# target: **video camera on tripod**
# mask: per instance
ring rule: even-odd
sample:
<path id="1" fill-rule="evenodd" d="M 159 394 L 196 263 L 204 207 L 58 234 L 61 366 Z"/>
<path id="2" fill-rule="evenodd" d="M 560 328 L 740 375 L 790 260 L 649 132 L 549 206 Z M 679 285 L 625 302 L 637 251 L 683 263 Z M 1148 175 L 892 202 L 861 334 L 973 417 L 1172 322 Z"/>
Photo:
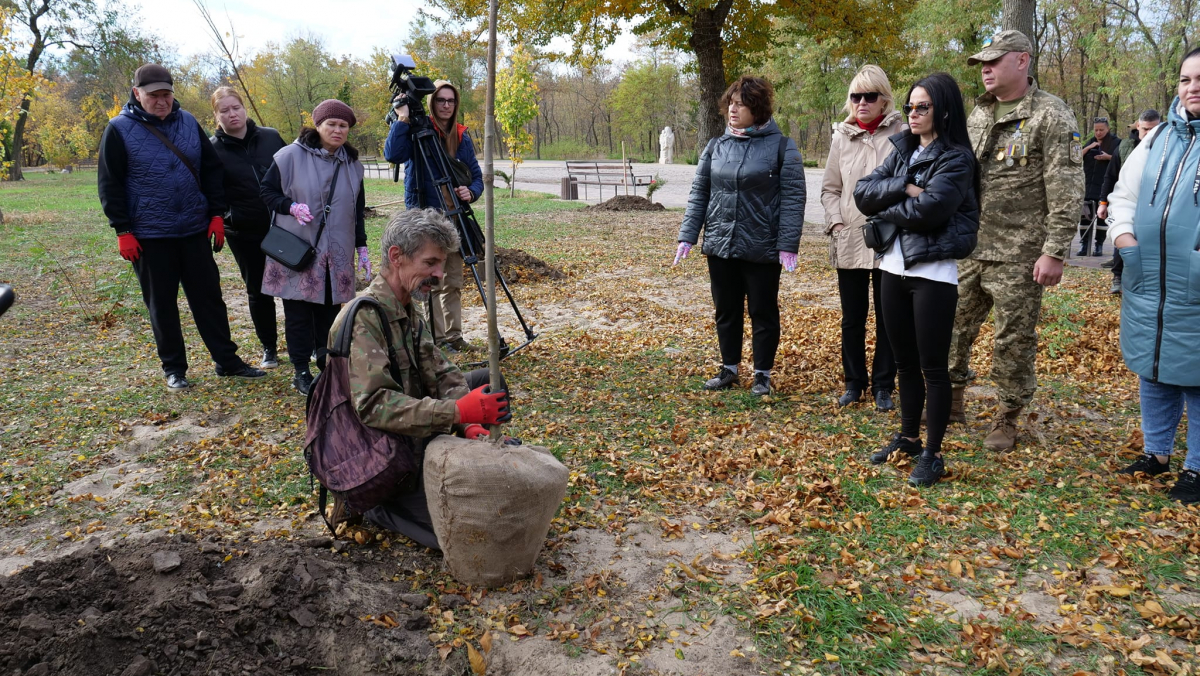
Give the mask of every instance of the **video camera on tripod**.
<path id="1" fill-rule="evenodd" d="M 389 85 L 393 97 L 387 121 L 389 127 L 398 120 L 394 109 L 408 105 L 413 172 L 412 181 L 421 207 L 438 207 L 428 197 L 437 195 L 443 213 L 454 222 L 460 235 L 463 260 L 469 268 L 486 310 L 488 299 L 478 266 L 483 265 L 485 238 L 469 204 L 459 199 L 454 187 L 469 185 L 469 170 L 467 181 L 457 176 L 462 173 L 461 163 L 448 157 L 439 134 L 424 108 L 424 99 L 435 92 L 436 87 L 430 78 L 413 74 L 416 64 L 412 57 L 407 55 L 392 55 L 392 74 Z M 528 346 L 537 336 L 526 322 L 504 277 L 497 266 L 496 277 L 525 334 L 525 342 L 511 348 L 500 336 L 500 359 L 504 358 Z M 393 165 L 393 181 L 399 182 L 399 165 Z M 423 185 L 428 179 L 433 185 Z"/>

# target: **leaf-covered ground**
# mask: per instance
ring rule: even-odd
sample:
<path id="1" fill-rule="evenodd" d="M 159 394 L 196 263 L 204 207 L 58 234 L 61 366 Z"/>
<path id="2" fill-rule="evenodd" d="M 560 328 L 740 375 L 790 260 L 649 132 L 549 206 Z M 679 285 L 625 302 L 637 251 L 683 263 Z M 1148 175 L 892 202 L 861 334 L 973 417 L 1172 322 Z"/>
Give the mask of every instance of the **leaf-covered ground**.
<path id="1" fill-rule="evenodd" d="M 537 196 L 500 201 L 499 240 L 567 271 L 569 279 L 514 286 L 520 305 L 543 336 L 504 364 L 518 407 L 508 433 L 550 448 L 572 469 L 569 497 L 555 523 L 536 578 L 499 593 L 464 589 L 440 572 L 437 557 L 419 552 L 392 578 L 397 590 L 430 593 L 428 640 L 434 661 L 471 668 L 469 653 L 503 632 L 507 639 L 482 654 L 490 673 L 897 673 L 1195 673 L 1200 657 L 1200 509 L 1182 509 L 1164 498 L 1174 474 L 1150 480 L 1114 476 L 1140 449 L 1135 378 L 1122 366 L 1118 346 L 1118 300 L 1108 295 L 1102 272 L 1069 267 L 1063 285 L 1045 295 L 1038 366 L 1040 387 L 1015 452 L 996 456 L 980 446 L 996 407 L 988 374 L 992 333 L 985 327 L 972 365 L 982 376 L 968 392 L 968 424 L 951 426 L 946 446 L 952 478 L 927 491 L 906 486 L 907 465 L 871 466 L 865 458 L 897 429 L 898 417 L 862 405 L 840 410 L 839 303 L 823 240 L 804 239 L 800 269 L 782 282 L 783 336 L 771 398 L 699 390 L 716 366 L 716 348 L 705 267 L 700 256 L 670 268 L 680 213 L 595 213 Z M 183 315 L 195 390 L 178 396 L 166 393 L 134 276 L 119 258 L 95 197 L 94 175 L 41 175 L 0 189 L 6 221 L 0 228 L 0 279 L 15 283 L 19 304 L 0 320 L 0 515 L 0 562 L 10 571 L 97 537 L 112 539 L 148 529 L 238 540 L 241 548 L 320 534 L 300 450 L 302 401 L 290 388 L 286 367 L 258 384 L 217 380 L 188 315 Z M 232 256 L 218 256 L 236 339 L 248 357 L 257 350 Z M 344 557 L 383 555 L 412 546 L 384 534 L 362 530 Z M 400 194 L 391 183 L 368 181 L 368 202 L 383 202 Z M 449 613 L 435 601 L 454 592 L 471 601 Z M 479 303 L 467 293 L 469 329 L 479 337 Z M 395 620 L 363 610 L 363 619 L 390 631 Z M 375 242 L 385 219 L 374 218 L 368 227 Z"/>

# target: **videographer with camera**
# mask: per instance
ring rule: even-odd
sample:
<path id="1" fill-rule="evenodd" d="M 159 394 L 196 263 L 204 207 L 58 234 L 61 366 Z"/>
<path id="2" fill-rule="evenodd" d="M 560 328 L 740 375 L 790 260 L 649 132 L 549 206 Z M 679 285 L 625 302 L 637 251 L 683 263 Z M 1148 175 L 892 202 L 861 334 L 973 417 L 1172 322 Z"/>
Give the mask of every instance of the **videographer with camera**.
<path id="1" fill-rule="evenodd" d="M 450 160 L 455 196 L 464 203 L 475 202 L 483 192 L 482 171 L 476 159 L 474 146 L 466 126 L 457 122 L 460 98 L 458 89 L 448 81 L 437 80 L 429 100 L 431 122 Z M 391 126 L 384 150 L 386 161 L 405 167 L 405 202 L 408 209 L 429 207 L 449 211 L 456 206 L 444 204 L 442 197 L 432 186 L 443 177 L 437 163 L 416 161 L 410 118 L 409 98 L 403 95 L 394 100 L 396 120 Z M 450 352 L 476 351 L 480 349 L 468 342 L 462 337 L 461 296 L 464 280 L 464 260 L 461 252 L 450 253 L 445 266 L 445 277 L 431 295 L 430 312 L 439 346 Z"/>

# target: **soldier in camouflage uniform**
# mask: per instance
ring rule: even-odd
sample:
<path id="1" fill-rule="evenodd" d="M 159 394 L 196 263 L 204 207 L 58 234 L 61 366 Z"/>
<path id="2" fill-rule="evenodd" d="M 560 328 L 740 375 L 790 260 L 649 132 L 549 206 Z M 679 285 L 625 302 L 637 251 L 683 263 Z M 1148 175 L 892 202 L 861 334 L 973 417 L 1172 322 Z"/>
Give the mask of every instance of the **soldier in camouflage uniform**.
<path id="1" fill-rule="evenodd" d="M 991 375 L 997 386 L 1001 409 L 984 444 L 989 450 L 1006 451 L 1016 446 L 1018 417 L 1036 390 L 1037 325 L 1043 288 L 1058 284 L 1077 223 L 1084 192 L 1080 136 L 1074 114 L 1062 100 L 1039 89 L 1028 73 L 1032 44 L 1020 31 L 1004 31 L 984 42 L 984 50 L 968 59 L 969 65 L 980 65 L 986 91 L 967 121 L 972 143 L 981 168 L 981 215 L 977 247 L 969 259 L 959 263 L 959 297 L 950 357 L 950 376 L 953 388 L 951 421 L 964 422 L 963 391 L 968 383 L 970 350 L 990 310 L 995 310 L 995 343 Z"/>
<path id="2" fill-rule="evenodd" d="M 398 212 L 387 225 L 382 239 L 383 263 L 381 272 L 363 293 L 378 301 L 389 319 L 401 383 L 391 373 L 385 337 L 375 311 L 357 312 L 348 361 L 350 393 L 360 420 L 366 425 L 412 438 L 413 448 L 423 449 L 432 436 L 457 432 L 472 440 L 488 434 L 484 426 L 509 421 L 507 388 L 489 392 L 487 368 L 463 374 L 435 344 L 429 327 L 416 312 L 414 305 L 428 300 L 431 289 L 441 281 L 448 253 L 460 251 L 457 230 L 438 209 L 416 209 Z M 374 522 L 428 546 L 437 548 L 422 488 L 365 514 Z M 331 326 L 331 344 L 347 314 L 344 308 Z M 332 520 L 335 524 L 346 517 L 342 505 L 335 503 Z"/>

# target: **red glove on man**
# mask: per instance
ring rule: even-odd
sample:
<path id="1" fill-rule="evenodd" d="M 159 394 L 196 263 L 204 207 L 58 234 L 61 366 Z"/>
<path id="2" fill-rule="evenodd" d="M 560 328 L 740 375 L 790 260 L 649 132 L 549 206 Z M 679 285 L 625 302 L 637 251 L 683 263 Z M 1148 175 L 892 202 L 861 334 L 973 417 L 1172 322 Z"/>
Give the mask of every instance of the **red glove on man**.
<path id="1" fill-rule="evenodd" d="M 477 424 L 472 424 L 467 426 L 464 432 L 464 438 L 471 440 L 476 440 L 482 438 L 486 439 L 489 435 L 487 429 L 481 425 Z"/>
<path id="2" fill-rule="evenodd" d="M 492 393 L 489 386 L 485 385 L 471 391 L 456 402 L 460 415 L 460 422 L 467 424 L 491 425 L 507 422 L 511 419 L 507 392 L 502 390 L 498 392 Z"/>
<path id="3" fill-rule="evenodd" d="M 207 235 L 212 241 L 212 249 L 214 253 L 219 252 L 223 247 L 225 239 L 224 230 L 224 224 L 223 217 L 218 215 L 211 218 L 208 230 Z"/>
<path id="4" fill-rule="evenodd" d="M 120 256 L 124 259 L 130 262 L 134 262 L 139 258 L 142 249 L 135 236 L 131 233 L 123 233 L 118 236 L 119 250 Z"/>

